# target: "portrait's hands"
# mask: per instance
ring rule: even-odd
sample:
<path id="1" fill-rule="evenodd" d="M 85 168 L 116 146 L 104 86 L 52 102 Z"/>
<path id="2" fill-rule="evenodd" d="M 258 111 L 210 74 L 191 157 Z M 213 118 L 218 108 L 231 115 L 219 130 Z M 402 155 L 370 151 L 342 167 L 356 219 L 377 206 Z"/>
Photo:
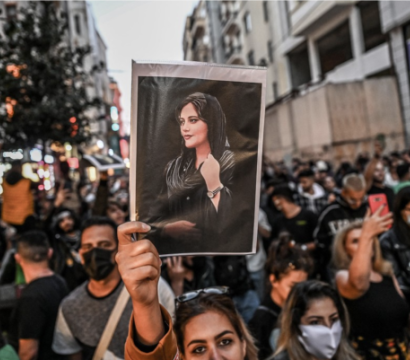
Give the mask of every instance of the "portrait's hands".
<path id="1" fill-rule="evenodd" d="M 128 222 L 120 225 L 117 232 L 119 242 L 116 260 L 121 277 L 133 301 L 133 305 L 142 308 L 148 307 L 158 303 L 158 292 L 157 288 L 161 270 L 161 262 L 156 247 L 148 240 L 141 240 L 133 242 L 131 236 L 134 233 L 145 233 L 151 230 L 149 226 L 141 222 Z"/>
<path id="2" fill-rule="evenodd" d="M 178 240 L 191 240 L 195 241 L 200 239 L 201 233 L 199 229 L 195 228 L 196 224 L 185 220 L 181 220 L 165 225 L 163 229 L 163 234 L 164 234 Z"/>
<path id="3" fill-rule="evenodd" d="M 207 159 L 203 162 L 201 167 L 200 168 L 201 175 L 202 175 L 206 183 L 208 191 L 212 191 L 216 189 L 220 186 L 221 186 L 220 175 L 220 165 L 218 161 L 214 158 L 212 154 L 209 154 Z"/>

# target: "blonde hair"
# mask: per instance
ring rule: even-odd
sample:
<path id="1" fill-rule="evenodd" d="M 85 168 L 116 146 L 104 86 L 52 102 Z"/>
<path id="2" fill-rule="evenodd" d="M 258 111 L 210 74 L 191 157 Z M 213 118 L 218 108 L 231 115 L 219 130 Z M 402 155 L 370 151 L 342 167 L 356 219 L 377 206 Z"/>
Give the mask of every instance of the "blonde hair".
<path id="1" fill-rule="evenodd" d="M 339 318 L 343 329 L 342 337 L 338 348 L 333 360 L 357 360 L 359 359 L 355 352 L 348 342 L 347 337 L 350 326 L 348 313 L 345 305 L 336 290 L 329 285 L 323 282 L 315 280 L 310 280 L 295 285 L 290 293 L 282 311 L 280 319 L 280 326 L 281 332 L 278 341 L 277 350 L 273 356 L 286 351 L 291 360 L 314 360 L 313 356 L 307 352 L 301 343 L 298 338 L 300 334 L 299 326 L 304 315 L 312 302 L 319 299 L 328 298 L 332 300 L 338 311 Z"/>
<path id="2" fill-rule="evenodd" d="M 345 246 L 347 237 L 350 232 L 356 229 L 362 229 L 362 222 L 354 222 L 340 230 L 336 235 L 334 240 L 332 252 L 332 260 L 334 267 L 338 270 L 348 270 L 351 262 L 351 257 L 347 254 Z M 386 275 L 391 276 L 393 272 L 391 263 L 383 259 L 381 251 L 380 244 L 377 238 L 375 236 L 373 244 L 374 255 L 372 261 L 372 269 L 377 272 Z"/>

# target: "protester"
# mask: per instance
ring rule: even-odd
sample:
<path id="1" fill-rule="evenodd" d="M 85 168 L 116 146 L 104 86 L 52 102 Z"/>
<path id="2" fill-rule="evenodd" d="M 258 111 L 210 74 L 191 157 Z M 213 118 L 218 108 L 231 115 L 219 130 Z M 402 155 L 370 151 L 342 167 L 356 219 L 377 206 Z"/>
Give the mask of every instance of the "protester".
<path id="1" fill-rule="evenodd" d="M 366 170 L 364 174 L 366 182 L 367 192 L 368 195 L 377 194 L 385 194 L 388 202 L 389 209 L 392 210 L 393 209 L 394 195 L 394 191 L 389 187 L 385 185 L 385 170 L 383 164 L 380 159 L 382 151 L 381 147 L 377 145 L 374 157 L 367 165 Z"/>
<path id="2" fill-rule="evenodd" d="M 247 267 L 260 301 L 262 301 L 264 296 L 265 280 L 265 274 L 264 270 L 266 259 L 266 253 L 264 248 L 263 239 L 269 239 L 271 236 L 271 227 L 268 221 L 266 213 L 261 209 L 259 209 L 258 220 L 258 235 L 256 253 L 251 255 L 247 255 L 246 258 Z"/>
<path id="3" fill-rule="evenodd" d="M 246 323 L 250 321 L 260 303 L 260 301 L 253 282 L 247 267 L 246 256 L 218 256 L 213 258 L 214 266 L 214 277 L 217 285 L 229 287 L 232 299 L 238 311 Z"/>
<path id="4" fill-rule="evenodd" d="M 162 272 L 164 280 L 168 282 L 174 292 L 175 296 L 179 296 L 186 292 L 216 285 L 213 275 L 213 264 L 210 258 L 203 256 L 188 256 L 184 257 L 170 257 L 165 260 L 165 265 Z"/>
<path id="5" fill-rule="evenodd" d="M 304 171 L 299 172 L 298 179 L 299 182 L 297 202 L 301 207 L 311 211 L 316 214 L 319 214 L 324 207 L 328 204 L 328 198 L 324 190 L 320 185 L 315 182 L 315 173 L 309 169 Z"/>
<path id="6" fill-rule="evenodd" d="M 117 225 L 118 226 L 125 222 L 126 220 L 126 215 L 122 207 L 118 202 L 114 201 L 110 201 L 109 200 L 106 208 L 106 213 L 105 215 L 114 221 Z"/>
<path id="7" fill-rule="evenodd" d="M 72 358 L 79 357 L 83 360 L 92 359 L 109 318 L 123 290 L 124 286 L 114 259 L 117 251 L 118 243 L 116 230 L 117 226 L 112 220 L 102 217 L 92 217 L 84 222 L 81 232 L 81 245 L 80 252 L 81 260 L 90 279 L 75 290 L 62 302 L 57 319 L 53 344 L 53 350 L 58 354 L 71 356 Z M 106 350 L 103 357 L 115 356 L 120 359 L 124 358 L 124 345 L 128 331 L 128 324 L 132 311 L 131 299 L 128 299 L 124 306 L 114 333 L 105 345 Z M 169 302 L 166 306 L 171 313 L 173 310 L 172 295 L 166 297 Z M 162 287 L 160 293 L 169 292 L 169 287 Z"/>
<path id="8" fill-rule="evenodd" d="M 272 224 L 272 237 L 277 238 L 281 231 L 286 231 L 291 234 L 296 244 L 305 250 L 314 250 L 315 246 L 313 233 L 317 223 L 317 216 L 309 210 L 303 208 L 295 203 L 293 197 L 293 193 L 287 185 L 276 186 L 272 194 L 273 201 L 277 209 L 282 212 L 281 216 L 277 218 L 274 224 Z"/>
<path id="9" fill-rule="evenodd" d="M 403 163 L 405 164 L 398 165 L 397 168 L 397 174 L 399 179 L 399 183 L 394 187 L 394 192 L 397 194 L 403 187 L 410 186 L 410 164 L 408 163 Z"/>
<path id="10" fill-rule="evenodd" d="M 18 233 L 24 233 L 24 232 L 35 228 L 36 223 L 32 190 L 36 189 L 36 185 L 31 180 L 27 179 L 22 176 L 22 164 L 18 159 L 12 162 L 12 166 L 9 172 L 7 172 L 2 185 L 3 191 L 2 220 L 16 229 Z"/>
<path id="11" fill-rule="evenodd" d="M 381 236 L 380 241 L 383 257 L 390 262 L 393 266 L 394 273 L 398 281 L 401 290 L 405 296 L 408 302 L 410 302 L 410 270 L 409 266 L 410 262 L 410 187 L 406 187 L 401 189 L 396 196 L 393 213 L 394 223 L 392 228 Z"/>
<path id="12" fill-rule="evenodd" d="M 233 303 L 227 295 L 225 288 L 210 288 L 185 294 L 177 299 L 176 321 L 174 327 L 168 313 L 160 305 L 158 297 L 158 281 L 160 277 L 161 261 L 153 244 L 147 240 L 132 242 L 131 233 L 147 233 L 151 228 L 145 224 L 136 222 L 129 222 L 120 226 L 118 232 L 120 244 L 116 258 L 124 282 L 132 298 L 133 310 L 133 316 L 131 320 L 130 331 L 125 347 L 126 359 L 179 359 L 179 352 L 185 360 L 189 360 L 204 357 L 211 359 L 240 360 L 257 360 L 257 352 L 250 335 L 243 321 L 236 311 Z"/>
<path id="13" fill-rule="evenodd" d="M 256 340 L 256 344 L 259 350 L 258 357 L 261 360 L 265 359 L 272 354 L 275 349 L 276 342 L 279 331 L 278 319 L 282 308 L 293 286 L 299 282 L 306 281 L 309 275 L 313 270 L 313 261 L 307 253 L 292 245 L 291 238 L 288 234 L 283 234 L 279 240 L 272 243 L 266 265 L 266 273 L 268 280 L 268 285 L 266 294 L 263 301 L 256 311 L 253 317 L 249 323 L 249 327 L 253 336 Z"/>
<path id="14" fill-rule="evenodd" d="M 278 341 L 278 348 L 272 360 L 306 360 L 310 359 L 343 360 L 359 360 L 346 338 L 349 331 L 349 317 L 345 306 L 336 291 L 327 284 L 314 280 L 295 284 L 286 302 L 281 315 L 280 326 L 281 332 Z"/>
<path id="15" fill-rule="evenodd" d="M 359 355 L 367 360 L 376 359 L 394 359 L 403 360 L 408 359 L 409 354 L 405 331 L 407 327 L 410 311 L 393 273 L 391 264 L 382 258 L 377 235 L 387 230 L 392 223 L 391 213 L 381 216 L 382 206 L 372 216 L 367 218 L 363 223 L 353 223 L 339 232 L 335 240 L 333 251 L 333 261 L 337 270 L 336 279 L 336 285 L 339 292 L 344 299 L 350 315 L 352 326 L 350 336 L 352 343 Z"/>
<path id="16" fill-rule="evenodd" d="M 365 181 L 363 176 L 355 174 L 351 174 L 343 177 L 343 188 L 340 197 L 323 210 L 319 218 L 317 226 L 314 232 L 314 237 L 318 243 L 318 257 L 317 266 L 320 270 L 320 278 L 324 281 L 329 281 L 331 279 L 328 268 L 331 257 L 331 248 L 334 237 L 338 231 L 342 229 L 350 223 L 362 220 L 366 213 L 368 205 L 365 201 L 366 186 Z"/>
<path id="17" fill-rule="evenodd" d="M 53 337 L 53 331 L 60 303 L 68 293 L 68 289 L 64 280 L 50 269 L 48 263 L 52 253 L 46 234 L 36 230 L 23 233 L 17 244 L 16 261 L 22 268 L 27 285 L 22 294 L 13 313 L 11 322 L 10 341 L 17 351 L 21 360 L 44 359 L 51 360 L 64 358 L 56 354 L 51 348 Z"/>

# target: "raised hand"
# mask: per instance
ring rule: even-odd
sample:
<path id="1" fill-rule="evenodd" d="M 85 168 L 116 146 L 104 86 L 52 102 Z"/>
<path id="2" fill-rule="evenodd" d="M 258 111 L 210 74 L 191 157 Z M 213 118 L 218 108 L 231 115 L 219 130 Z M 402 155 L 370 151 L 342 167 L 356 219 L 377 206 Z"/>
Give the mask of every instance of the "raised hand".
<path id="1" fill-rule="evenodd" d="M 119 244 L 116 256 L 116 261 L 123 281 L 132 299 L 135 328 L 139 339 L 143 343 L 148 345 L 157 344 L 164 334 L 164 329 L 158 296 L 158 285 L 161 269 L 161 261 L 154 245 L 148 240 L 132 241 L 131 235 L 135 233 L 145 233 L 151 230 L 149 226 L 141 222 L 128 222 L 120 226 L 117 231 Z"/>
<path id="2" fill-rule="evenodd" d="M 202 164 L 200 168 L 201 175 L 202 175 L 207 185 L 207 189 L 211 191 L 215 190 L 216 189 L 221 185 L 220 176 L 220 165 L 218 161 L 214 158 L 212 154 L 209 154 L 207 158 Z"/>
<path id="3" fill-rule="evenodd" d="M 393 223 L 392 213 L 390 212 L 384 216 L 380 216 L 384 206 L 380 206 L 375 213 L 370 216 L 370 210 L 367 211 L 365 218 L 363 222 L 362 233 L 367 235 L 367 237 L 372 238 L 388 230 L 390 225 Z"/>

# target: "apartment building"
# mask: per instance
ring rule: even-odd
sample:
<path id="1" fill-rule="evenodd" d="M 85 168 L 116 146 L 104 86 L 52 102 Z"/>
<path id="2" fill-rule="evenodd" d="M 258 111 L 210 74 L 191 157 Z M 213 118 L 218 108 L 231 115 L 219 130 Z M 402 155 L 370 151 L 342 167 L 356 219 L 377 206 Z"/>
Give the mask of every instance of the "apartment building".
<path id="1" fill-rule="evenodd" d="M 290 0 L 286 1 L 226 1 L 198 2 L 207 9 L 207 31 L 210 35 L 213 61 L 221 63 L 265 66 L 268 70 L 267 106 L 265 136 L 265 154 L 273 159 L 284 159 L 288 162 L 294 156 L 307 157 L 318 157 L 339 161 L 345 158 L 353 159 L 358 153 L 371 150 L 375 138 L 384 138 L 388 150 L 402 149 L 404 145 L 403 109 L 402 88 L 398 89 L 395 75 L 397 71 L 396 61 L 391 55 L 391 35 L 387 34 L 389 27 L 384 24 L 384 13 L 388 13 L 387 5 L 379 1 L 304 1 Z M 402 7 L 410 10 L 410 4 L 403 3 Z M 185 32 L 185 39 L 191 33 Z M 191 59 L 187 52 L 185 59 Z M 401 51 L 403 56 L 404 40 Z M 403 78 L 408 75 L 403 71 Z"/>

